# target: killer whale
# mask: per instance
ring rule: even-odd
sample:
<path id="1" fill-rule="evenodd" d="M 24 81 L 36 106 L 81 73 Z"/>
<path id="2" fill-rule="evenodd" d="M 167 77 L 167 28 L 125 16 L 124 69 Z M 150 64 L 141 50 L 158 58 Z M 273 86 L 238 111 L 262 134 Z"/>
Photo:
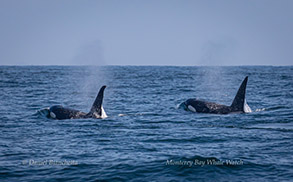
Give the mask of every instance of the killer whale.
<path id="1" fill-rule="evenodd" d="M 244 113 L 250 111 L 251 111 L 249 107 L 246 103 L 245 95 L 246 93 L 246 87 L 248 79 L 248 76 L 246 76 L 239 88 L 237 93 L 231 105 L 232 106 L 228 106 L 215 103 L 211 102 L 208 102 L 194 98 L 186 100 L 185 102 L 181 103 L 179 107 L 181 107 L 185 110 L 200 113 L 224 114 L 235 113 Z"/>
<path id="2" fill-rule="evenodd" d="M 100 89 L 98 94 L 93 104 L 89 113 L 87 113 L 80 111 L 68 108 L 66 108 L 60 105 L 56 105 L 49 108 L 49 111 L 47 115 L 48 118 L 56 119 L 60 120 L 65 119 L 71 119 L 90 118 L 94 118 L 101 119 L 107 117 L 107 116 L 102 106 L 103 99 L 104 95 L 104 91 L 106 87 L 107 86 L 102 86 Z"/>

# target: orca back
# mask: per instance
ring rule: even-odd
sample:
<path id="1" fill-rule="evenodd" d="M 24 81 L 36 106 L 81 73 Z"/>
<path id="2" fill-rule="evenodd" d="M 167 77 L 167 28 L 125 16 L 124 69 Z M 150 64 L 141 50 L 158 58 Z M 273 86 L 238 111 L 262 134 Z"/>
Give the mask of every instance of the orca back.
<path id="1" fill-rule="evenodd" d="M 86 114 L 86 113 L 76 110 L 68 108 L 62 107 L 64 106 L 56 105 L 58 106 L 53 106 L 50 108 L 50 112 L 49 114 L 51 118 L 56 119 L 62 120 L 63 119 L 81 118 L 85 116 Z"/>

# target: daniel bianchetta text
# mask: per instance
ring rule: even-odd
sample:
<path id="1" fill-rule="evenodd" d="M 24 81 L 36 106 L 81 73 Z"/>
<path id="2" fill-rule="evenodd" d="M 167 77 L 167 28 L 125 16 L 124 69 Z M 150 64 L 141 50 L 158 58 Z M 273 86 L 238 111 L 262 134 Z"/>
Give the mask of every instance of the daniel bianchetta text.
<path id="1" fill-rule="evenodd" d="M 78 162 L 74 160 L 60 160 L 62 161 L 54 160 L 37 160 L 29 159 L 31 160 L 26 160 L 22 161 L 22 165 L 37 166 L 47 166 L 45 165 L 52 166 L 63 166 L 74 165 L 78 165 Z"/>
<path id="2" fill-rule="evenodd" d="M 197 159 L 193 160 L 167 160 L 165 164 L 169 166 L 186 166 L 190 167 L 195 166 L 202 166 L 200 167 L 209 166 L 220 166 L 224 165 L 239 166 L 244 164 L 243 160 L 220 160 L 212 159 L 200 160 Z"/>

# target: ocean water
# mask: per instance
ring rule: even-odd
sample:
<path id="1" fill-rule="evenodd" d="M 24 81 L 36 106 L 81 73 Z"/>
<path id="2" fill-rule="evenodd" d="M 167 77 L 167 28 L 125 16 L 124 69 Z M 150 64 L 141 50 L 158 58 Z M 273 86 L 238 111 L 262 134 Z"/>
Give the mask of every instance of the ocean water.
<path id="1" fill-rule="evenodd" d="M 293 67 L 250 66 L 232 67 L 180 67 L 158 66 L 104 66 L 100 67 L 82 66 L 0 66 L 0 181 L 131 181 L 293 181 Z M 176 107 L 188 98 L 198 98 L 223 104 L 230 105 L 241 83 L 245 76 L 249 76 L 246 98 L 252 113 L 223 115 L 191 113 Z M 89 119 L 55 120 L 46 118 L 42 112 L 46 108 L 57 104 L 88 112 L 101 85 L 107 85 L 104 98 L 104 108 L 109 118 L 104 119 Z"/>

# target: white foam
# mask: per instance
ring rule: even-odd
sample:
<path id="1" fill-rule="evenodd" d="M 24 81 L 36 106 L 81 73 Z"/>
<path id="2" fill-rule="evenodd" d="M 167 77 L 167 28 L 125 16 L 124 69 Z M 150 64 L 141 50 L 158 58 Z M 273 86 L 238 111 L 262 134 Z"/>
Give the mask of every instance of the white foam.
<path id="1" fill-rule="evenodd" d="M 256 113 L 257 112 L 265 111 L 266 109 L 267 108 L 262 108 L 260 109 L 256 109 Z"/>
<path id="2" fill-rule="evenodd" d="M 177 109 L 181 108 L 181 104 L 177 104 L 176 106 L 176 110 Z"/>
<path id="3" fill-rule="evenodd" d="M 39 113 L 44 116 L 49 117 L 50 115 L 50 108 L 48 108 L 50 107 L 46 108 L 36 111 Z"/>

